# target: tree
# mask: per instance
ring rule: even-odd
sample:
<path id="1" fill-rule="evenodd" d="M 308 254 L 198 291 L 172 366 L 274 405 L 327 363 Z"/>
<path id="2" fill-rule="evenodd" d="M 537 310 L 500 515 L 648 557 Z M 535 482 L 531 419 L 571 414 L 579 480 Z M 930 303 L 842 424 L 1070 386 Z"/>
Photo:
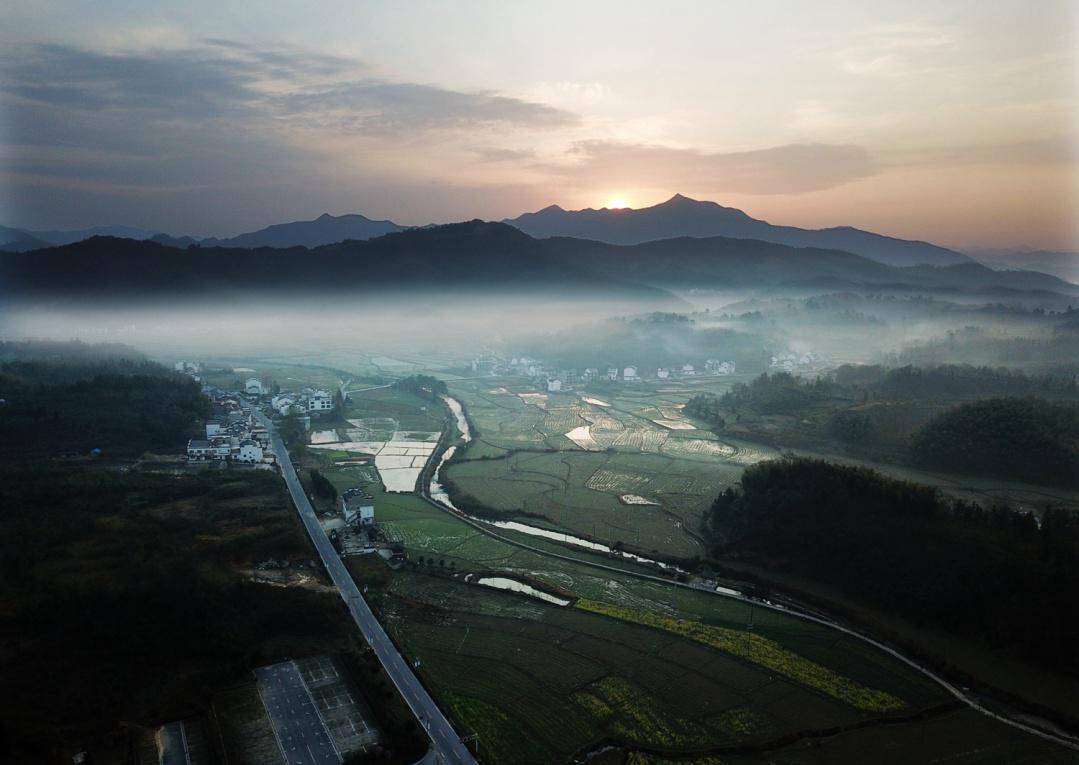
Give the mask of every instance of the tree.
<path id="1" fill-rule="evenodd" d="M 295 412 L 291 412 L 280 419 L 278 426 L 278 432 L 287 447 L 291 447 L 297 444 L 301 444 L 305 441 L 306 433 L 304 427 L 298 416 Z"/>
<path id="2" fill-rule="evenodd" d="M 333 501 L 337 501 L 338 493 L 332 482 L 327 479 L 318 469 L 310 469 L 310 480 L 313 492 L 316 496 Z"/>

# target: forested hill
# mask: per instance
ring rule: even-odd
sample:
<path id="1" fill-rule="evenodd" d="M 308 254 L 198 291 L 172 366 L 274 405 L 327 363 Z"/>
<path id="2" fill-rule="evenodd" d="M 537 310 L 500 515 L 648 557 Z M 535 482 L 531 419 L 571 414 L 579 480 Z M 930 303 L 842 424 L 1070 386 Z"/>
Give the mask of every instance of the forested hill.
<path id="1" fill-rule="evenodd" d="M 978 474 L 1044 484 L 1079 487 L 1079 405 L 1073 402 L 1053 403 L 1037 398 L 1013 398 L 987 399 L 962 405 L 941 414 L 928 422 L 915 435 L 911 450 L 914 463 L 933 470 Z"/>
<path id="2" fill-rule="evenodd" d="M 76 355 L 69 357 L 57 355 L 54 343 L 47 358 L 36 357 L 44 351 L 32 344 L 14 359 L 11 346 L 5 343 L 0 350 L 7 350 L 7 360 L 0 360 L 0 421 L 0 460 L 31 460 L 62 454 L 86 455 L 96 448 L 105 457 L 135 457 L 146 451 L 182 452 L 188 438 L 196 435 L 199 420 L 209 415 L 209 404 L 194 381 L 151 361 L 112 355 L 117 348 L 75 347 Z"/>
<path id="3" fill-rule="evenodd" d="M 1038 527 L 1032 516 L 947 500 L 931 488 L 888 478 L 874 471 L 807 459 L 789 459 L 761 463 L 744 471 L 739 490 L 727 490 L 717 498 L 707 519 L 707 532 L 719 558 L 749 560 L 827 584 L 865 603 L 984 643 L 1027 660 L 1072 672 L 1079 670 L 1079 612 L 1073 606 L 1079 599 L 1079 519 L 1064 510 L 1046 510 Z"/>
<path id="4" fill-rule="evenodd" d="M 970 288 L 1037 289 L 1079 294 L 1079 288 L 1047 275 L 1028 272 L 1000 273 L 976 264 L 961 265 L 962 275 L 949 268 L 898 269 L 840 250 L 800 248 L 746 239 L 673 239 L 625 247 L 577 239 L 535 239 L 508 225 L 473 221 L 390 234 L 366 241 L 351 241 L 309 249 L 171 248 L 159 242 L 99 237 L 63 247 L 0 256 L 0 281 L 7 296 L 61 296 L 102 297 L 234 293 L 238 290 L 297 292 L 475 289 L 540 290 L 676 302 L 666 290 L 693 287 L 741 287 L 814 284 L 886 286 L 963 290 Z"/>

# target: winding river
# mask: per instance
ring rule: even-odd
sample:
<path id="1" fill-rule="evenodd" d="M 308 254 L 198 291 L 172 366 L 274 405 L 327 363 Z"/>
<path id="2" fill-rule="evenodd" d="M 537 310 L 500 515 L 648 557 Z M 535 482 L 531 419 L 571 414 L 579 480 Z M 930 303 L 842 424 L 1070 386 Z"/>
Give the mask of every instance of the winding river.
<path id="1" fill-rule="evenodd" d="M 688 573 L 676 566 L 631 553 L 615 551 L 608 545 L 592 541 L 564 532 L 555 531 L 516 521 L 495 521 L 478 517 L 465 513 L 455 506 L 445 489 L 439 481 L 441 470 L 456 452 L 457 445 L 450 447 L 443 453 L 430 482 L 429 489 L 430 498 L 459 514 L 472 520 L 492 526 L 533 536 L 546 538 L 592 551 L 606 554 L 680 573 Z M 461 441 L 468 444 L 472 439 L 468 422 L 460 402 L 449 396 L 443 394 L 442 398 L 454 415 L 461 435 Z"/>

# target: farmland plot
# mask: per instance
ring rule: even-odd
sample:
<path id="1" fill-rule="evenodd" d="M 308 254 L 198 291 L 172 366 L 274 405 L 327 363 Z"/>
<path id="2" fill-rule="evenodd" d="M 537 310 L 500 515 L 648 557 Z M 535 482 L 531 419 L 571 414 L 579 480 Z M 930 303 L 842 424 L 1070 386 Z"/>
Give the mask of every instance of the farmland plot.
<path id="1" fill-rule="evenodd" d="M 388 628 L 407 653 L 424 657 L 419 672 L 462 727 L 484 736 L 485 761 L 495 763 L 542 763 L 567 760 L 601 741 L 691 753 L 724 745 L 757 743 L 811 726 L 822 727 L 850 724 L 877 715 L 804 683 L 802 678 L 859 702 L 923 703 L 913 698 L 896 696 L 893 687 L 869 687 L 847 678 L 837 668 L 816 666 L 749 632 L 719 647 L 708 642 L 725 640 L 726 633 L 703 628 L 698 634 L 678 610 L 671 616 L 649 616 L 628 606 L 589 606 L 588 610 L 544 605 L 530 599 L 468 585 L 453 579 L 406 574 L 396 576 L 384 606 Z M 568 582 L 575 585 L 598 579 L 592 574 L 574 572 Z M 740 654 L 750 651 L 754 660 L 746 661 Z M 635 596 L 632 602 L 650 603 Z"/>
<path id="2" fill-rule="evenodd" d="M 663 443 L 662 452 L 681 457 L 703 457 L 725 459 L 729 459 L 737 455 L 738 450 L 734 447 L 716 440 L 680 438 L 671 438 Z"/>

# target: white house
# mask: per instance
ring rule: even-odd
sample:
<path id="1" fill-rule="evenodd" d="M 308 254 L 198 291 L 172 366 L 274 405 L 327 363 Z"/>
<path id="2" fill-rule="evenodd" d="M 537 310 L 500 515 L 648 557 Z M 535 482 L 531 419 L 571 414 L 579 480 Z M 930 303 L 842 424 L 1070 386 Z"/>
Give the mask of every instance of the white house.
<path id="1" fill-rule="evenodd" d="M 245 441 L 240 446 L 236 459 L 241 462 L 258 463 L 262 461 L 263 457 L 263 451 L 262 447 L 253 441 Z"/>
<path id="2" fill-rule="evenodd" d="M 238 451 L 238 445 L 235 438 L 229 438 L 227 439 L 215 439 L 211 447 L 213 458 L 219 460 L 227 460 L 233 457 L 234 451 Z"/>
<path id="3" fill-rule="evenodd" d="M 342 505 L 343 513 L 346 523 L 353 525 L 358 524 L 362 526 L 368 526 L 374 524 L 374 500 L 368 495 L 365 494 L 342 499 Z"/>
<path id="4" fill-rule="evenodd" d="M 256 378 L 248 378 L 245 384 L 245 393 L 253 395 L 261 395 L 263 392 L 263 387 L 261 381 Z"/>
<path id="5" fill-rule="evenodd" d="M 332 410 L 334 405 L 333 397 L 327 392 L 322 389 L 311 394 L 307 400 L 307 408 L 308 412 L 323 412 Z"/>
<path id="6" fill-rule="evenodd" d="M 618 368 L 608 368 L 606 376 L 608 380 L 614 381 L 618 379 Z"/>
<path id="7" fill-rule="evenodd" d="M 634 381 L 638 380 L 637 368 L 632 366 L 628 366 L 623 369 L 623 379 L 626 381 Z"/>
<path id="8" fill-rule="evenodd" d="M 682 366 L 681 373 L 684 376 L 693 376 L 697 374 L 695 368 L 692 364 L 688 364 L 688 363 Z"/>
<path id="9" fill-rule="evenodd" d="M 205 425 L 205 431 L 207 439 L 222 434 L 222 426 L 219 420 L 208 420 Z"/>
<path id="10" fill-rule="evenodd" d="M 558 392 L 562 390 L 562 380 L 555 378 L 548 378 L 546 382 L 548 392 Z"/>
<path id="11" fill-rule="evenodd" d="M 669 370 L 665 368 L 658 368 L 655 376 L 659 379 L 668 379 L 670 374 Z"/>
<path id="12" fill-rule="evenodd" d="M 187 455 L 189 460 L 202 460 L 211 459 L 213 452 L 213 448 L 207 440 L 197 440 L 193 439 L 189 441 L 187 448 Z"/>

